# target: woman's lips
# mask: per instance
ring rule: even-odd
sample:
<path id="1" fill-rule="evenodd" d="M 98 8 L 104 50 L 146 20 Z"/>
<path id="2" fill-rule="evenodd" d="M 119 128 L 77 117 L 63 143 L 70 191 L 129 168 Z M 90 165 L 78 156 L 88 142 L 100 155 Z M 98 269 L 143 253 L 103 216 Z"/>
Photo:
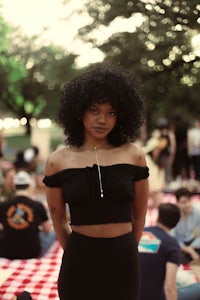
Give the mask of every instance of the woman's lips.
<path id="1" fill-rule="evenodd" d="M 107 129 L 103 127 L 94 127 L 94 130 L 99 133 L 103 133 L 107 131 Z"/>

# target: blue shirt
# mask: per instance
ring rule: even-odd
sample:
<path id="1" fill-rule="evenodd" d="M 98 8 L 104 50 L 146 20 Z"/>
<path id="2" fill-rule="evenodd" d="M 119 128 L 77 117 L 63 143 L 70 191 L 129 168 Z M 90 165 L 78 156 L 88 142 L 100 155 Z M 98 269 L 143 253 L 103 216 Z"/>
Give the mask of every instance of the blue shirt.
<path id="1" fill-rule="evenodd" d="M 183 246 L 185 242 L 189 242 L 191 241 L 193 242 L 189 245 L 194 248 L 199 249 L 200 247 L 200 211 L 194 207 L 193 206 L 191 213 L 189 214 L 187 219 L 183 219 L 183 217 L 182 216 L 175 228 L 170 231 L 170 235 L 171 235 L 177 239 L 181 247 L 182 246 Z"/>
<path id="2" fill-rule="evenodd" d="M 161 295 L 162 295 L 163 288 L 165 277 L 166 267 L 166 263 L 169 262 L 176 264 L 178 266 L 180 263 L 180 248 L 176 239 L 172 237 L 162 229 L 157 226 L 152 227 L 145 227 L 138 247 L 139 251 L 139 255 L 141 268 L 141 283 L 140 300 L 155 300 L 162 299 Z"/>

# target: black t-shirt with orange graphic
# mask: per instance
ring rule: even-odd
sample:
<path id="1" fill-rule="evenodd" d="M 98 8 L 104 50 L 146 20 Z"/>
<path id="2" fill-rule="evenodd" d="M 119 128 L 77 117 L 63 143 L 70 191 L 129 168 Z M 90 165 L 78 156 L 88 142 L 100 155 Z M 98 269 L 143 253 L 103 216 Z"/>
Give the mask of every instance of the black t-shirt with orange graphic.
<path id="1" fill-rule="evenodd" d="M 0 203 L 0 221 L 3 225 L 3 236 L 0 243 L 0 255 L 7 258 L 12 259 L 24 259 L 38 257 L 41 249 L 39 235 L 39 226 L 44 222 L 48 220 L 47 212 L 44 206 L 39 202 L 31 199 L 25 196 L 18 196 L 14 198 L 4 202 Z"/>

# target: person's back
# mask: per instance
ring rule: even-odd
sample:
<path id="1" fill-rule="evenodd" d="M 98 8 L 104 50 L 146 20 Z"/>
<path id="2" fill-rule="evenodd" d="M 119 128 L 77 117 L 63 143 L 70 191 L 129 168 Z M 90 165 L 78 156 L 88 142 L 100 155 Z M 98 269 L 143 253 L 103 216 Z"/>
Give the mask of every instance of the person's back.
<path id="1" fill-rule="evenodd" d="M 141 281 L 140 300 L 160 300 L 164 291 L 167 300 L 173 300 L 177 299 L 176 284 L 176 274 L 178 266 L 180 262 L 180 248 L 176 239 L 168 235 L 167 231 L 176 225 L 180 217 L 180 212 L 177 206 L 170 203 L 164 203 L 159 206 L 159 214 L 157 226 L 151 227 L 147 227 L 144 229 L 142 237 L 139 244 L 139 252 L 141 267 Z"/>
<path id="2" fill-rule="evenodd" d="M 39 237 L 39 225 L 43 222 L 47 220 L 46 213 L 43 208 L 41 204 L 27 197 L 23 196 L 19 196 L 2 203 L 0 207 L 0 221 L 2 222 L 4 230 L 3 231 L 3 237 L 1 242 L 2 252 L 2 256 L 8 258 L 12 259 L 29 258 L 38 257 L 41 249 Z"/>
<path id="3" fill-rule="evenodd" d="M 27 194 L 26 189 L 23 192 L 22 186 L 28 186 L 29 178 L 27 172 L 23 177 L 24 183 L 26 179 L 28 183 L 20 184 L 21 188 L 17 193 L 16 197 L 13 198 L 0 204 L 0 221 L 3 225 L 3 236 L 1 240 L 0 247 L 0 255 L 7 258 L 12 259 L 22 259 L 38 257 L 40 254 L 41 248 L 39 234 L 39 226 L 48 220 L 48 216 L 44 207 L 40 202 L 32 200 Z M 21 179 L 22 177 L 16 175 L 16 179 Z M 19 172 L 21 176 L 21 174 L 26 172 Z"/>
<path id="4" fill-rule="evenodd" d="M 154 227 L 145 228 L 139 247 L 140 256 L 141 260 L 141 278 L 142 284 L 140 300 L 147 300 L 151 299 L 156 300 L 160 299 L 163 291 L 165 278 L 166 262 L 170 262 L 178 265 L 179 263 L 178 256 L 179 258 L 179 248 L 178 244 L 175 239 L 166 234 L 163 229 L 156 226 Z"/>

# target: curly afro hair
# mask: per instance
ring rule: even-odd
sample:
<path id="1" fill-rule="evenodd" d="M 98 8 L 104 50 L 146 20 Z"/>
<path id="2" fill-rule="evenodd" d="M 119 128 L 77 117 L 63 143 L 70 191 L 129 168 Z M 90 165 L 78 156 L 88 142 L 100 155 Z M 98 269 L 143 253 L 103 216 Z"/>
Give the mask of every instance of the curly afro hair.
<path id="1" fill-rule="evenodd" d="M 60 104 L 58 112 L 58 119 L 60 124 L 63 128 L 67 138 L 66 143 L 72 146 L 81 146 L 84 141 L 84 130 L 82 122 L 82 118 L 87 108 L 94 104 L 99 104 L 109 102 L 117 112 L 117 119 L 116 126 L 109 135 L 108 138 L 109 143 L 115 146 L 119 146 L 128 142 L 134 141 L 138 133 L 138 130 L 144 122 L 145 112 L 144 103 L 136 88 L 136 82 L 134 77 L 128 72 L 121 67 L 106 63 L 97 63 L 89 68 L 87 71 L 73 79 L 69 83 L 64 85 L 62 89 Z"/>

